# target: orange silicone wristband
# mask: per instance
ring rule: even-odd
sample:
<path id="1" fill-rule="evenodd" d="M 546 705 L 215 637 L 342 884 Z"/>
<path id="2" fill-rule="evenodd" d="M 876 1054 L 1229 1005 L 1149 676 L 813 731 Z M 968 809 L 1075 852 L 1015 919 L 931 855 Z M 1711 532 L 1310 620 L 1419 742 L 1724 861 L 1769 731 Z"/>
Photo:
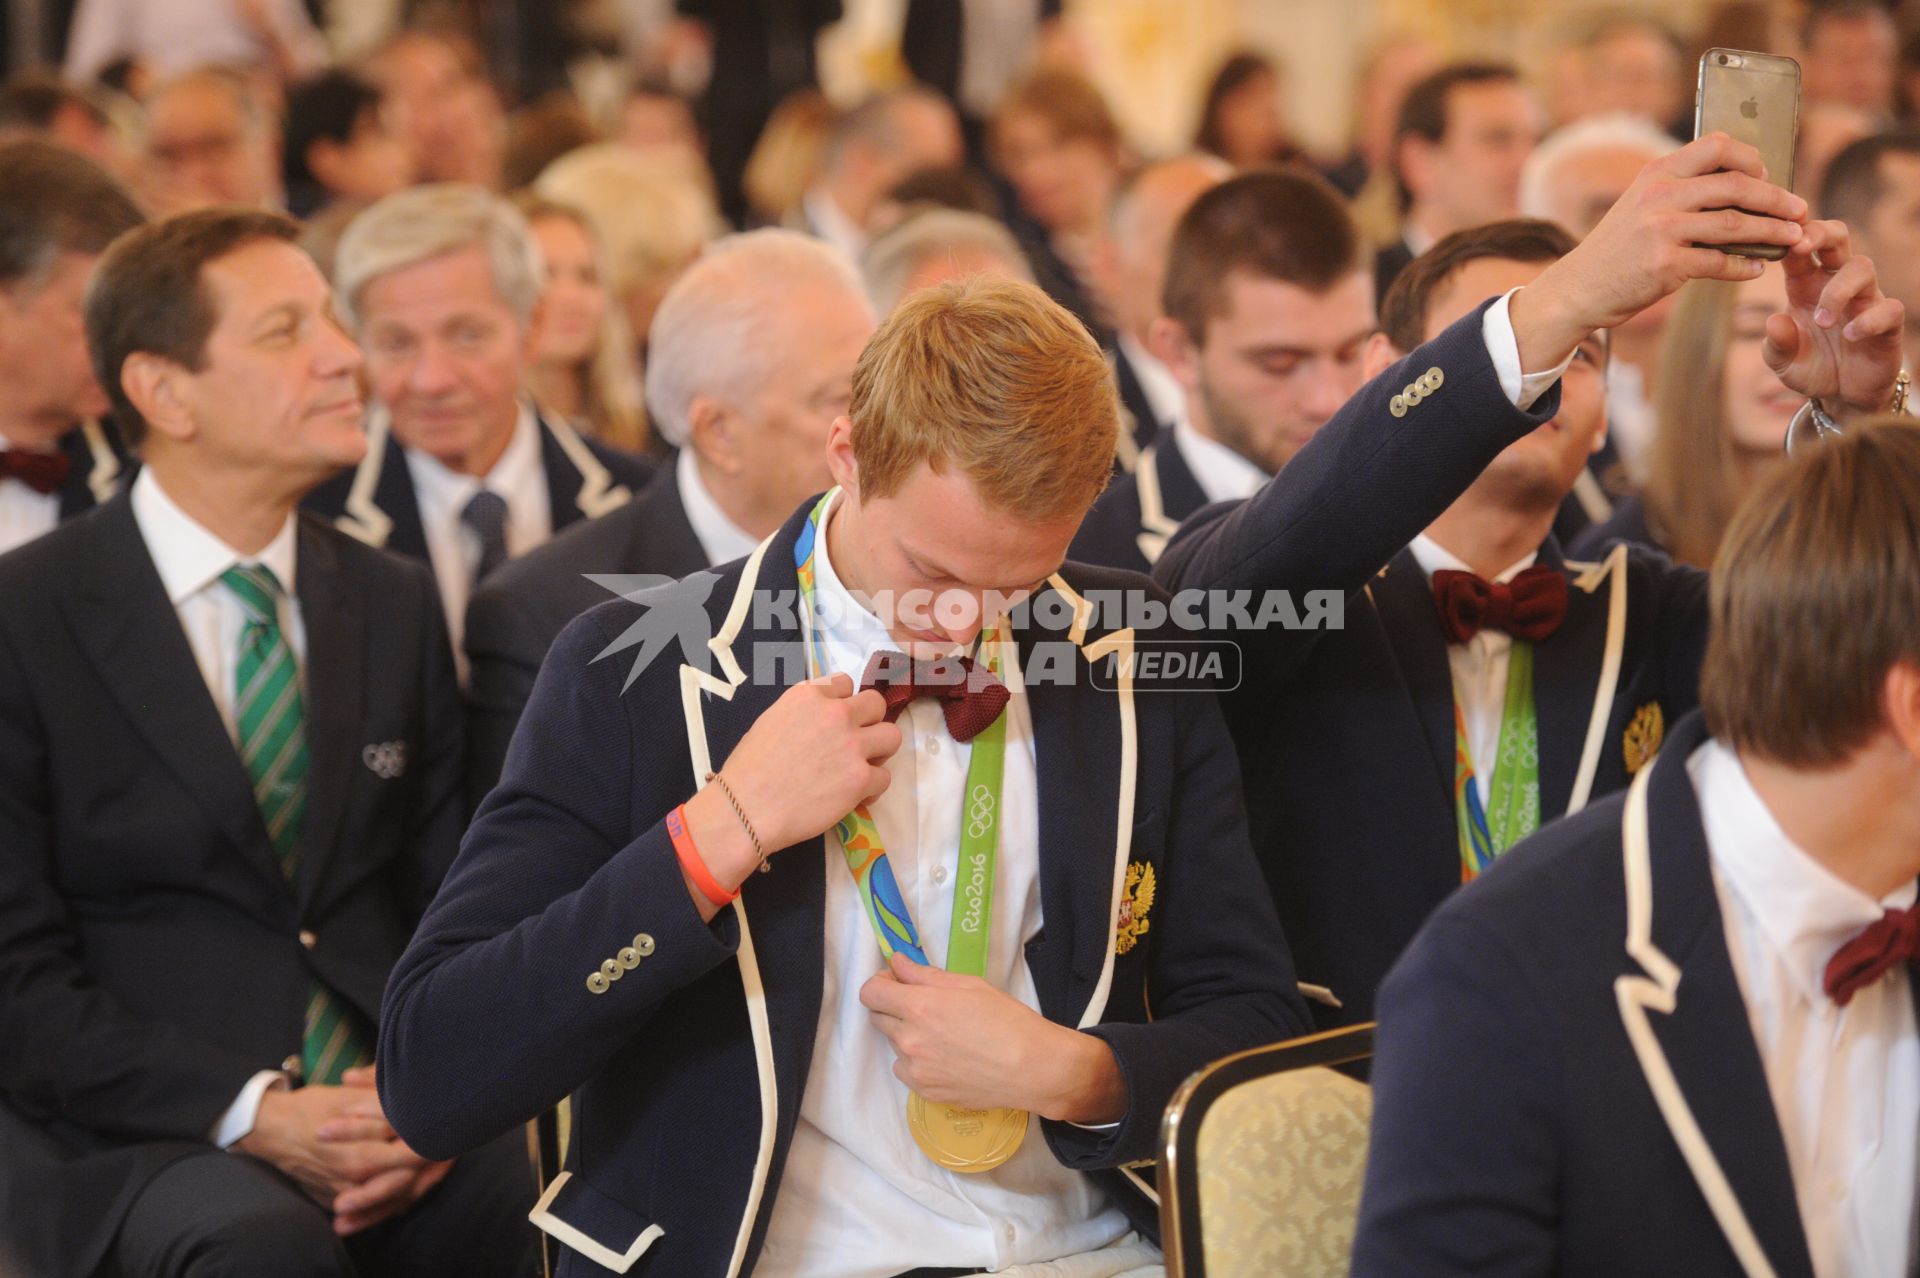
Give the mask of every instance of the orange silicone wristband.
<path id="1" fill-rule="evenodd" d="M 738 897 L 738 891 L 728 892 L 714 879 L 695 846 L 687 827 L 682 806 L 671 811 L 666 818 L 666 828 L 681 866 L 697 888 L 717 907 L 724 907 Z"/>

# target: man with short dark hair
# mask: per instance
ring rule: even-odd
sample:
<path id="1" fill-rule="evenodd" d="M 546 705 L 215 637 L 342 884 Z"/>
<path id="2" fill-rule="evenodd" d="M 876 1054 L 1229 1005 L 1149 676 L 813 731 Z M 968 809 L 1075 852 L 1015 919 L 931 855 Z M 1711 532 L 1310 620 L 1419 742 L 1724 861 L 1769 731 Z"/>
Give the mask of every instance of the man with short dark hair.
<path id="1" fill-rule="evenodd" d="M 1402 238 L 1379 251 L 1374 266 L 1376 297 L 1382 299 L 1401 268 L 1445 235 L 1517 213 L 1522 168 L 1543 130 L 1541 106 L 1513 67 L 1497 63 L 1459 63 L 1444 68 L 1415 85 L 1402 104 L 1393 147 L 1393 168 L 1403 213 Z"/>
<path id="2" fill-rule="evenodd" d="M 294 242 L 298 225 L 268 211 L 220 209 L 179 216 L 125 236 L 102 259 L 87 299 L 87 331 L 97 374 L 145 465 L 128 493 L 0 561 L 0 598 L 35 601 L 0 613 L 0 1084 L 0 1200 L 8 1244 L 33 1270 L 50 1273 L 351 1275 L 357 1271 L 523 1274 L 532 1244 L 521 1218 L 531 1181 L 521 1140 L 504 1140 L 455 1165 L 425 1160 L 392 1135 L 373 1089 L 374 1036 L 384 980 L 453 857 L 462 827 L 460 709 L 436 594 L 427 573 L 295 513 L 302 493 L 364 452 L 356 347 L 336 323 L 326 282 Z"/>
<path id="3" fill-rule="evenodd" d="M 1862 251 L 1876 260 L 1886 293 L 1905 304 L 1907 319 L 1906 347 L 1910 361 L 1920 362 L 1920 129 L 1909 127 L 1884 132 L 1853 143 L 1839 153 L 1828 168 L 1820 193 L 1822 216 L 1846 221 Z"/>
<path id="4" fill-rule="evenodd" d="M 283 127 L 282 171 L 289 211 L 301 218 L 311 218 L 336 201 L 372 202 L 411 183 L 416 166 L 409 142 L 398 135 L 380 90 L 354 73 L 332 69 L 289 90 Z"/>
<path id="5" fill-rule="evenodd" d="M 117 173 L 128 167 L 104 109 L 86 94 L 50 74 L 29 72 L 7 78 L 0 86 L 0 142 L 19 136 L 41 136 L 76 152 Z"/>
<path id="6" fill-rule="evenodd" d="M 0 553 L 22 545 L 114 494 L 131 465 L 117 431 L 104 419 L 108 405 L 89 364 L 82 318 L 82 297 L 96 259 L 116 237 L 145 221 L 130 195 L 112 177 L 81 156 L 46 140 L 26 139 L 0 145 Z"/>
<path id="7" fill-rule="evenodd" d="M 1895 1275 L 1913 1273 L 1920 1102 L 1920 1036 L 1915 1035 L 1916 877 L 1920 875 L 1920 589 L 1920 430 L 1893 419 L 1826 441 L 1766 480 L 1731 526 L 1714 570 L 1701 714 L 1687 717 L 1633 787 L 1542 833 L 1438 912 L 1394 970 L 1381 993 L 1371 1148 L 1352 1265 L 1357 1278 L 1504 1274 L 1753 1276 Z"/>
<path id="8" fill-rule="evenodd" d="M 1196 197 L 1174 232 L 1164 275 L 1163 314 L 1149 321 L 1153 345 L 1163 353 L 1183 399 L 1180 413 L 1142 452 L 1132 473 L 1119 478 L 1084 521 L 1071 553 L 1086 562 L 1147 572 L 1182 521 L 1208 502 L 1249 497 L 1287 462 L 1363 384 L 1362 354 L 1376 321 L 1361 238 L 1343 199 L 1323 180 L 1303 169 L 1242 174 Z"/>

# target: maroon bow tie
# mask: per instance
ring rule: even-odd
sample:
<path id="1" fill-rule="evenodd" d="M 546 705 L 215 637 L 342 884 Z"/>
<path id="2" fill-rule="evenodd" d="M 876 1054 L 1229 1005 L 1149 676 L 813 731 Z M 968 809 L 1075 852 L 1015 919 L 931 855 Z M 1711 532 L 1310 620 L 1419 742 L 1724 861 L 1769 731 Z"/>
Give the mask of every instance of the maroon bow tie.
<path id="1" fill-rule="evenodd" d="M 0 450 L 0 482 L 10 478 L 16 479 L 43 495 L 57 492 L 67 480 L 71 469 L 71 459 L 63 453 L 41 453 L 18 450 Z"/>
<path id="2" fill-rule="evenodd" d="M 964 655 L 930 659 L 914 659 L 898 651 L 880 651 L 871 657 L 862 681 L 862 690 L 879 689 L 886 701 L 886 720 L 893 723 L 916 696 L 938 697 L 950 734 L 957 742 L 968 743 L 1000 716 L 1011 696 L 1007 688 L 991 671 Z"/>
<path id="3" fill-rule="evenodd" d="M 1871 985 L 1902 962 L 1912 963 L 1920 959 L 1920 904 L 1903 910 L 1887 910 L 1882 917 L 1840 948 L 1825 969 L 1824 988 L 1837 1005 L 1844 1007 L 1856 992 Z"/>
<path id="4" fill-rule="evenodd" d="M 1567 580 L 1558 569 L 1545 565 L 1536 565 L 1517 574 L 1510 583 L 1490 583 L 1473 573 L 1443 568 L 1432 573 L 1432 585 L 1443 631 L 1450 643 L 1466 643 L 1482 629 L 1502 630 L 1518 640 L 1539 641 L 1551 636 L 1563 622 L 1567 606 Z"/>

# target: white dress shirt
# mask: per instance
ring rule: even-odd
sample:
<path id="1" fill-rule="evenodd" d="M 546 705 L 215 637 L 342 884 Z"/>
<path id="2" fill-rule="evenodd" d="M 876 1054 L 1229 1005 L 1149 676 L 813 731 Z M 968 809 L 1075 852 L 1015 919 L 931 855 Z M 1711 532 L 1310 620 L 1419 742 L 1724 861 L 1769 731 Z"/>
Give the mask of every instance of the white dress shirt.
<path id="1" fill-rule="evenodd" d="M 16 478 L 0 478 L 0 554 L 25 544 L 49 532 L 59 524 L 60 496 L 58 492 L 42 494 Z M 9 451 L 4 439 L 0 439 L 0 452 Z"/>
<path id="2" fill-rule="evenodd" d="M 1509 634 L 1484 628 L 1469 643 L 1447 645 L 1454 695 L 1461 711 L 1478 792 L 1483 806 L 1487 803 L 1493 765 L 1497 758 L 1511 648 Z M 1565 372 L 1572 355 L 1551 370 L 1529 374 L 1523 373 L 1508 311 L 1513 289 L 1488 309 L 1483 320 L 1483 336 L 1504 392 L 1522 410 L 1528 409 Z M 1428 580 L 1438 568 L 1472 571 L 1465 563 L 1423 533 L 1408 546 Z M 1497 575 L 1494 582 L 1504 584 L 1537 561 L 1537 552 L 1524 556 Z"/>
<path id="3" fill-rule="evenodd" d="M 1490 780 L 1498 754 L 1512 644 L 1510 634 L 1485 626 L 1464 644 L 1448 643 L 1447 648 L 1454 697 L 1463 718 L 1475 783 L 1483 808 L 1488 802 Z M 1436 570 L 1473 571 L 1462 561 L 1423 532 L 1408 547 L 1430 582 Z M 1536 551 L 1511 564 L 1494 578 L 1495 584 L 1505 584 L 1537 561 Z"/>
<path id="4" fill-rule="evenodd" d="M 751 554 L 761 540 L 744 531 L 725 513 L 702 480 L 693 448 L 689 445 L 680 449 L 675 464 L 675 481 L 686 516 L 711 565 L 723 564 Z"/>
<path id="5" fill-rule="evenodd" d="M 484 478 L 456 472 L 425 453 L 409 448 L 403 450 L 417 499 L 430 560 L 443 605 L 463 686 L 469 673 L 463 647 L 465 613 L 482 550 L 477 533 L 461 520 L 466 505 L 483 486 L 503 498 L 507 505 L 506 541 L 509 557 L 516 557 L 548 541 L 552 534 L 551 498 L 542 461 L 540 427 L 531 406 L 523 402 L 508 446 Z"/>
<path id="6" fill-rule="evenodd" d="M 119 56 L 138 57 L 160 80 L 206 65 L 254 66 L 265 61 L 269 52 L 235 0 L 80 0 L 73 21 L 65 65 L 67 79 L 84 83 Z M 318 71 L 328 60 L 327 46 L 299 0 L 265 0 L 266 18 L 293 56 L 298 73 Z"/>
<path id="7" fill-rule="evenodd" d="M 1003 1267 L 1095 1251 L 1128 1234 L 1127 1220 L 1086 1177 L 1058 1164 L 1033 1119 L 1019 1153 L 994 1172 L 965 1176 L 942 1170 L 918 1150 L 904 1118 L 909 1090 L 893 1076 L 894 1051 L 858 1000 L 861 986 L 885 966 L 837 837 L 826 834 L 824 985 L 811 1071 L 756 1278 L 887 1278 L 920 1265 Z M 969 746 L 952 740 L 937 702 L 921 697 L 900 716 L 903 744 L 886 764 L 893 782 L 870 809 L 930 960 L 946 962 Z M 1010 665 L 1001 829 L 985 980 L 1037 1011 L 1039 1001 L 1023 948 L 1041 929 L 1036 762 L 1032 723 L 1017 665 Z M 828 671 L 860 679 L 873 652 L 898 648 L 880 621 L 856 603 L 833 570 L 824 535 L 817 539 L 816 572 Z"/>
<path id="8" fill-rule="evenodd" d="M 1150 424 L 1154 428 L 1181 420 L 1186 416 L 1185 390 L 1171 370 L 1129 333 L 1121 332 L 1117 338 L 1117 347 L 1134 372 L 1154 419 Z"/>
<path id="9" fill-rule="evenodd" d="M 823 187 L 816 185 L 809 188 L 802 198 L 802 206 L 809 230 L 818 238 L 841 251 L 850 262 L 858 263 L 869 241 L 867 233 L 846 213 Z"/>
<path id="10" fill-rule="evenodd" d="M 1836 876 L 1793 843 L 1754 788 L 1734 750 L 1710 740 L 1686 761 L 1698 797 L 1727 944 L 1783 1135 L 1814 1271 L 1821 1278 L 1909 1274 L 1916 1203 L 1916 1150 L 1920 1140 L 1920 1058 L 1909 967 L 1902 963 L 1840 1008 L 1824 991 L 1824 969 L 1839 948 L 1887 911 L 1914 904 L 1915 884 L 1908 883 L 1878 902 Z"/>
<path id="11" fill-rule="evenodd" d="M 223 574 L 235 565 L 257 563 L 270 569 L 282 587 L 278 620 L 303 680 L 307 640 L 296 591 L 296 518 L 290 513 L 280 533 L 256 556 L 244 556 L 181 510 L 167 494 L 149 467 L 133 483 L 130 498 L 132 513 L 217 710 L 237 750 L 238 734 L 234 700 L 239 644 L 247 616 L 236 596 L 220 582 Z M 257 1071 L 209 1132 L 209 1139 L 223 1148 L 251 1132 L 263 1092 L 285 1078 L 277 1069 Z"/>
<path id="12" fill-rule="evenodd" d="M 1209 502 L 1247 499 L 1265 486 L 1271 476 L 1250 460 L 1223 444 L 1200 433 L 1187 419 L 1184 412 L 1172 424 L 1174 445 Z"/>

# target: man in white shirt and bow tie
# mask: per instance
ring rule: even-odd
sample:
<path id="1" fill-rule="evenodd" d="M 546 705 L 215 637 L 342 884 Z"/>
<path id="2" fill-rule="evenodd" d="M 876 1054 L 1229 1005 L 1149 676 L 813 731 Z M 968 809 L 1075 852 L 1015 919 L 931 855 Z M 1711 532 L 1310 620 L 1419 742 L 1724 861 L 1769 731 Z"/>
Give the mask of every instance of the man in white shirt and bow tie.
<path id="1" fill-rule="evenodd" d="M 1920 630 L 1920 430 L 1891 418 L 1822 444 L 1767 481 L 1733 523 L 1715 568 L 1701 702 L 1632 787 L 1527 841 L 1438 912 L 1381 989 L 1373 1139 L 1353 1270 L 1357 1275 L 1609 1275 L 1665 1272 L 1803 1278 L 1909 1274 L 1914 1272 L 1920 1076 L 1913 963 L 1920 954 Z M 1858 325 L 1898 363 L 1899 304 L 1835 305 L 1836 326 Z"/>

